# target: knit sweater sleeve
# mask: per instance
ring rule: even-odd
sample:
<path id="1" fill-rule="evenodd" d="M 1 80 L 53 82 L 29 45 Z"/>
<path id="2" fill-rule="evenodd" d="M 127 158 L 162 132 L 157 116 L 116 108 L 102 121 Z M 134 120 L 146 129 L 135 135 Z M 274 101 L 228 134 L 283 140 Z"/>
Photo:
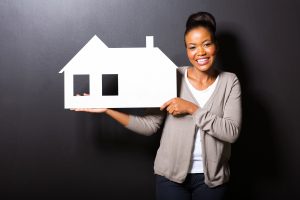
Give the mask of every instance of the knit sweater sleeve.
<path id="1" fill-rule="evenodd" d="M 144 116 L 141 116 L 129 115 L 129 124 L 126 126 L 125 127 L 132 131 L 136 132 L 136 133 L 144 135 L 149 136 L 157 132 L 158 130 L 161 126 L 163 122 L 164 118 L 164 112 L 163 112 L 158 109 L 147 109 Z"/>
<path id="2" fill-rule="evenodd" d="M 233 81 L 230 91 L 229 95 L 225 103 L 223 111 L 223 116 L 221 117 L 216 115 L 211 112 L 206 108 L 201 108 L 197 109 L 195 113 L 193 113 L 193 118 L 197 126 L 206 133 L 223 141 L 231 143 L 235 142 L 239 135 L 241 127 L 242 110 L 241 107 L 241 89 L 240 84 L 238 79 L 235 75 Z"/>

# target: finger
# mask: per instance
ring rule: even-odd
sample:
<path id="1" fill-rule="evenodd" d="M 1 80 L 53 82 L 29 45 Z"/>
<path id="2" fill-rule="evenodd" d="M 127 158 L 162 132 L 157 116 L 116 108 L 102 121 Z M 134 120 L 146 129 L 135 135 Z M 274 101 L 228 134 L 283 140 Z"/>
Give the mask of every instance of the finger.
<path id="1" fill-rule="evenodd" d="M 160 110 L 164 110 L 165 108 L 171 104 L 173 99 L 172 99 L 168 101 L 163 104 L 160 108 Z"/>
<path id="2" fill-rule="evenodd" d="M 172 110 L 174 110 L 174 105 L 175 104 L 171 103 L 166 107 L 166 109 L 168 112 Z"/>
<path id="3" fill-rule="evenodd" d="M 174 116 L 179 115 L 181 113 L 177 111 L 175 111 L 171 114 Z"/>
<path id="4" fill-rule="evenodd" d="M 167 109 L 167 110 L 169 113 L 170 114 L 171 114 L 175 111 L 174 108 L 175 107 L 169 106 Z"/>
<path id="5" fill-rule="evenodd" d="M 171 109 L 171 105 L 169 105 L 165 108 L 167 112 L 168 111 Z"/>
<path id="6" fill-rule="evenodd" d="M 86 112 L 86 109 L 84 108 L 78 108 L 77 111 L 82 112 Z"/>
<path id="7" fill-rule="evenodd" d="M 84 96 L 89 96 L 89 94 L 85 93 L 84 92 Z"/>

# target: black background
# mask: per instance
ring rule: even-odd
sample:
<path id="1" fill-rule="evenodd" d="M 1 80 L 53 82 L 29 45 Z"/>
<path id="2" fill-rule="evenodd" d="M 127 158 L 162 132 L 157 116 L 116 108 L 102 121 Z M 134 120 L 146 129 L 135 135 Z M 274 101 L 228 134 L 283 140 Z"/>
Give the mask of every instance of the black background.
<path id="1" fill-rule="evenodd" d="M 299 121 L 300 103 L 299 84 L 299 64 L 300 8 L 299 1 L 285 0 L 243 0 L 188 0 L 106 0 L 54 0 L 50 1 L 30 0 L 0 0 L 0 7 L 0 151 L 0 199 L 22 199 L 26 197 L 42 199 L 64 199 L 68 198 L 89 199 L 154 199 L 154 190 L 153 161 L 159 144 L 160 134 L 147 137 L 134 134 L 104 115 L 71 112 L 63 108 L 63 75 L 58 73 L 61 69 L 95 33 L 110 47 L 145 47 L 145 35 L 154 35 L 156 45 L 178 66 L 189 64 L 185 54 L 183 38 L 185 22 L 190 14 L 199 11 L 207 11 L 213 13 L 217 19 L 220 48 L 219 64 L 223 69 L 237 73 L 242 83 L 243 95 L 243 128 L 240 139 L 233 146 L 231 164 L 232 174 L 230 199 L 296 199 L 299 194 L 300 163 L 299 154 L 300 148 Z M 123 109 L 124 112 L 140 114 L 144 109 Z M 123 62 L 116 58 L 111 62 Z"/>

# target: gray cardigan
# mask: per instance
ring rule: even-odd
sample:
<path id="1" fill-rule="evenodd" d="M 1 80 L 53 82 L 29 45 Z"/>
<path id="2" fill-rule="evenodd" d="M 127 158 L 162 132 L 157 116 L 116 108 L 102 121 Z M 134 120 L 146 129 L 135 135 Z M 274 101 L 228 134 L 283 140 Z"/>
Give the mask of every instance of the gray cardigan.
<path id="1" fill-rule="evenodd" d="M 239 81 L 236 75 L 232 73 L 219 71 L 219 80 L 213 93 L 207 102 L 204 107 L 200 108 L 192 115 L 187 114 L 178 116 L 173 116 L 160 111 L 149 113 L 144 116 L 136 116 L 130 115 L 129 119 L 129 123 L 126 127 L 135 132 L 145 135 L 150 135 L 154 133 L 164 124 L 159 148 L 156 155 L 154 166 L 154 172 L 167 178 L 175 182 L 182 183 L 187 175 L 191 160 L 194 141 L 194 135 L 198 126 L 201 131 L 201 141 L 205 182 L 210 187 L 214 187 L 223 184 L 229 180 L 230 172 L 228 162 L 231 150 L 231 143 L 235 142 L 238 137 L 241 127 L 241 91 Z M 184 73 L 187 67 L 179 67 L 177 83 L 178 87 L 178 96 L 199 106 L 188 87 L 184 78 Z"/>

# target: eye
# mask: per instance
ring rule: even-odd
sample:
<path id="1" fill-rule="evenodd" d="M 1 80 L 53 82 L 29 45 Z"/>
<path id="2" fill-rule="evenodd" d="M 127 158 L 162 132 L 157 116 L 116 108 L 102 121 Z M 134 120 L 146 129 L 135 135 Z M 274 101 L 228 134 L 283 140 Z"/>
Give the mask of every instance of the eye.
<path id="1" fill-rule="evenodd" d="M 203 44 L 203 47 L 209 47 L 214 43 L 210 42 L 207 42 Z"/>
<path id="2" fill-rule="evenodd" d="M 190 47 L 187 48 L 191 50 L 195 49 L 195 46 L 192 46 Z"/>

